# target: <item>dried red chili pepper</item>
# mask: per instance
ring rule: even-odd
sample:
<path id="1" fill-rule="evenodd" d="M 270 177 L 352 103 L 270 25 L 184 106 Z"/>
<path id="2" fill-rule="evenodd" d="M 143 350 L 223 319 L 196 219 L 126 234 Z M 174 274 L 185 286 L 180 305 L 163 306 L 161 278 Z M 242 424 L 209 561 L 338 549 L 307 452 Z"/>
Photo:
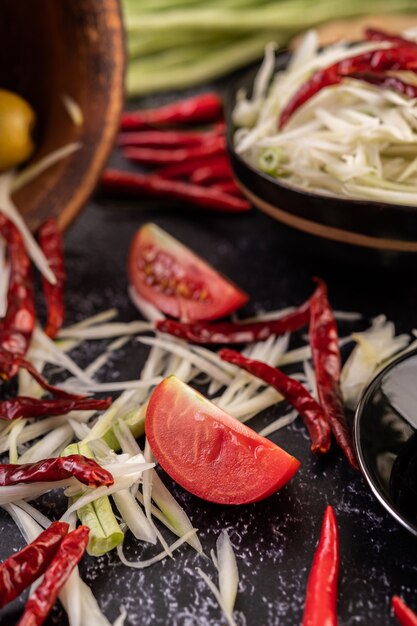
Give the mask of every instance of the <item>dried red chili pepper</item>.
<path id="1" fill-rule="evenodd" d="M 297 309 L 280 318 L 272 320 L 255 322 L 226 323 L 207 323 L 203 322 L 185 323 L 172 320 L 158 320 L 155 327 L 158 331 L 167 333 L 194 343 L 203 344 L 241 344 L 264 340 L 273 335 L 278 335 L 297 330 L 308 324 L 310 313 L 310 304 L 308 300 Z"/>
<path id="2" fill-rule="evenodd" d="M 0 349 L 0 379 L 9 380 L 15 376 L 20 369 L 25 369 L 38 383 L 41 387 L 58 397 L 76 400 L 84 398 L 86 396 L 70 393 L 50 384 L 37 370 L 30 361 L 27 360 L 6 350 Z"/>
<path id="3" fill-rule="evenodd" d="M 389 89 L 413 99 L 417 97 L 417 87 L 400 79 L 396 76 L 367 72 L 357 73 L 346 75 L 346 77 L 353 78 L 379 87 L 383 89 Z"/>
<path id="4" fill-rule="evenodd" d="M 185 161 L 193 161 L 196 159 L 221 155 L 225 153 L 225 141 L 224 137 L 216 136 L 203 144 L 196 146 L 172 149 L 164 149 L 140 147 L 125 147 L 122 152 L 124 157 L 133 162 L 146 165 L 164 166 L 168 166 L 174 163 L 182 163 Z"/>
<path id="5" fill-rule="evenodd" d="M 309 432 L 312 442 L 311 449 L 314 454 L 325 454 L 330 449 L 331 439 L 331 432 L 321 407 L 304 386 L 298 381 L 289 377 L 277 368 L 272 367 L 265 363 L 248 358 L 238 352 L 228 349 L 222 349 L 219 354 L 222 359 L 228 362 L 236 365 L 249 372 L 273 387 L 284 396 L 284 397 L 300 414 Z"/>
<path id="6" fill-rule="evenodd" d="M 7 350 L 16 355 L 24 356 L 28 349 L 36 321 L 36 316 L 32 269 L 30 260 L 27 254 L 23 239 L 15 226 L 4 214 L 0 214 L 0 234 L 6 241 L 10 266 L 10 274 L 7 298 L 7 307 L 6 314 L 0 324 L 0 349 Z"/>
<path id="7" fill-rule="evenodd" d="M 90 487 L 109 486 L 113 484 L 114 480 L 110 472 L 106 470 L 93 460 L 78 454 L 68 456 L 44 459 L 35 463 L 27 464 L 0 464 L 0 486 L 5 486 L 14 485 L 20 483 L 51 482 L 63 480 L 74 477 L 80 482 Z"/>
<path id="8" fill-rule="evenodd" d="M 354 468 L 358 468 L 351 437 L 344 413 L 340 382 L 341 363 L 337 328 L 333 313 L 327 298 L 327 287 L 323 281 L 318 281 L 318 286 L 311 299 L 309 336 L 319 398 L 328 422 L 337 442 Z"/>
<path id="9" fill-rule="evenodd" d="M 117 139 L 117 144 L 120 148 L 129 146 L 133 147 L 174 148 L 181 148 L 195 146 L 199 146 L 218 136 L 219 132 L 216 127 L 207 131 L 188 131 L 166 130 L 153 130 L 134 132 L 124 132 L 120 133 Z"/>
<path id="10" fill-rule="evenodd" d="M 250 205 L 246 200 L 225 194 L 215 189 L 190 184 L 174 180 L 167 179 L 154 175 L 145 175 L 114 170 L 106 170 L 102 177 L 102 185 L 104 189 L 110 192 L 122 193 L 129 196 L 138 196 L 142 198 L 144 194 L 160 198 L 167 198 L 181 200 L 190 204 L 214 211 L 232 213 L 238 213 L 250 210 Z"/>
<path id="11" fill-rule="evenodd" d="M 207 157 L 202 157 L 193 161 L 186 161 L 182 163 L 177 163 L 158 169 L 157 174 L 160 177 L 167 179 L 173 179 L 184 178 L 189 179 L 192 174 L 196 169 L 200 169 L 205 167 L 209 167 L 217 163 L 219 156 L 209 156 Z"/>
<path id="12" fill-rule="evenodd" d="M 12 555 L 0 565 L 0 609 L 12 601 L 25 589 L 34 582 L 37 578 L 43 574 L 54 556 L 62 540 L 68 532 L 69 524 L 62 522 L 54 522 L 45 530 L 32 542 L 16 553 Z"/>
<path id="13" fill-rule="evenodd" d="M 242 196 L 242 193 L 237 185 L 234 180 L 229 180 L 227 181 L 220 181 L 214 184 L 213 187 L 214 188 L 219 190 L 230 195 Z"/>
<path id="14" fill-rule="evenodd" d="M 61 233 L 55 220 L 51 218 L 45 221 L 41 226 L 39 230 L 39 244 L 56 278 L 56 282 L 53 286 L 44 276 L 42 282 L 47 308 L 47 320 L 45 332 L 49 337 L 54 338 L 62 326 L 65 318 L 65 309 L 63 296 L 63 292 L 66 275 L 65 275 Z"/>
<path id="15" fill-rule="evenodd" d="M 374 41 L 387 41 L 393 43 L 397 45 L 405 46 L 409 46 L 417 48 L 417 44 L 414 42 L 396 34 L 390 33 L 380 29 L 370 28 L 365 28 L 365 36 L 367 40 Z"/>
<path id="16" fill-rule="evenodd" d="M 325 511 L 319 543 L 315 553 L 312 566 L 308 580 L 305 605 L 302 626 L 337 626 L 337 593 L 339 562 L 339 543 L 337 521 L 332 507 L 328 506 Z"/>
<path id="17" fill-rule="evenodd" d="M 98 411 L 107 409 L 112 404 L 112 398 L 102 399 L 85 398 L 79 399 L 65 399 L 43 400 L 35 398 L 22 396 L 18 396 L 7 400 L 0 401 L 0 420 L 4 420 L 11 421 L 23 417 L 32 418 L 42 416 L 50 416 L 66 414 L 74 410 L 94 410 Z"/>
<path id="18" fill-rule="evenodd" d="M 401 626 L 417 626 L 417 616 L 405 603 L 399 596 L 392 596 L 392 607 L 395 616 L 397 620 Z"/>
<path id="19" fill-rule="evenodd" d="M 77 529 L 69 533 L 62 541 L 52 561 L 46 571 L 42 581 L 34 592 L 29 598 L 26 604 L 24 612 L 17 626 L 41 626 L 52 608 L 63 586 L 68 579 L 72 571 L 81 559 L 87 547 L 89 534 L 90 529 L 86 526 L 79 526 Z"/>
<path id="20" fill-rule="evenodd" d="M 379 72 L 393 70 L 417 70 L 417 49 L 407 45 L 381 50 L 364 53 L 345 59 L 326 68 L 315 72 L 312 77 L 301 86 L 290 100 L 281 113 L 279 121 L 279 128 L 282 129 L 294 113 L 304 104 L 323 89 L 340 83 L 346 75 L 350 75 L 359 72 Z"/>
<path id="21" fill-rule="evenodd" d="M 230 180 L 234 176 L 228 160 L 225 156 L 224 158 L 219 158 L 212 164 L 201 167 L 195 168 L 190 178 L 191 182 L 195 184 L 201 184 L 205 185 L 214 181 L 225 180 Z"/>
<path id="22" fill-rule="evenodd" d="M 136 129 L 143 129 L 155 126 L 166 125 L 199 124 L 215 122 L 221 119 L 223 114 L 223 109 L 220 97 L 215 93 L 209 92 L 156 108 L 123 113 L 121 121 L 121 127 L 123 130 Z"/>

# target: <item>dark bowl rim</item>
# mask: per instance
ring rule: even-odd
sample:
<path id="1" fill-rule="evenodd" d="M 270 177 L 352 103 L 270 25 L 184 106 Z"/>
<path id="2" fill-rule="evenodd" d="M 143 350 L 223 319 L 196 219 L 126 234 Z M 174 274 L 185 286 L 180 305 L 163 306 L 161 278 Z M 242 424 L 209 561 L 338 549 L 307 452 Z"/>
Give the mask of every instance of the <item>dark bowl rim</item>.
<path id="1" fill-rule="evenodd" d="M 233 109 L 236 102 L 236 95 L 239 90 L 248 83 L 250 77 L 250 86 L 252 87 L 253 80 L 261 64 L 257 64 L 249 69 L 246 73 L 233 81 L 226 89 L 224 97 L 224 106 L 226 126 L 226 140 L 228 152 L 244 167 L 251 171 L 252 174 L 262 179 L 268 184 L 272 184 L 276 186 L 298 195 L 302 198 L 308 198 L 312 200 L 319 199 L 324 201 L 332 199 L 337 201 L 344 205 L 349 205 L 350 208 L 354 207 L 358 210 L 364 207 L 384 208 L 385 207 L 396 208 L 402 211 L 412 213 L 417 211 L 417 204 L 412 206 L 379 201 L 353 198 L 343 196 L 306 191 L 300 188 L 279 181 L 261 170 L 257 169 L 236 152 L 233 142 L 233 135 L 236 129 L 233 122 L 232 117 Z M 292 54 L 291 50 L 285 49 L 276 54 L 276 70 L 284 69 Z"/>
<path id="2" fill-rule="evenodd" d="M 417 524 L 414 524 L 404 517 L 403 515 L 387 496 L 381 492 L 380 488 L 372 478 L 372 473 L 369 468 L 362 450 L 360 436 L 360 425 L 368 399 L 372 394 L 375 388 L 382 378 L 392 369 L 402 362 L 411 358 L 417 356 L 417 347 L 404 354 L 399 356 L 384 367 L 372 380 L 366 387 L 362 394 L 354 415 L 353 430 L 353 441 L 359 464 L 360 469 L 373 494 L 380 503 L 389 513 L 392 517 L 410 532 L 417 537 Z"/>

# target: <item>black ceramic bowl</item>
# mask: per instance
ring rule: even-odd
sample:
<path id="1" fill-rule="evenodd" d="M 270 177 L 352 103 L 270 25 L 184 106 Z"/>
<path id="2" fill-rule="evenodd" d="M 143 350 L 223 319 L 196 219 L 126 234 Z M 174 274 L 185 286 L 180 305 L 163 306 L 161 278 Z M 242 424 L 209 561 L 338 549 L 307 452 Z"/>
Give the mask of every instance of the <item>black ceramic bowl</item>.
<path id="1" fill-rule="evenodd" d="M 246 163 L 244 159 L 235 152 L 233 145 L 233 136 L 235 129 L 231 118 L 237 91 L 242 87 L 250 93 L 258 68 L 256 67 L 241 78 L 229 89 L 226 98 L 227 139 L 229 155 L 235 177 L 245 196 L 257 207 L 277 220 L 291 227 L 318 237 L 337 242 L 388 252 L 417 253 L 417 198 L 415 207 L 326 196 L 303 191 L 277 180 Z M 284 69 L 290 57 L 290 53 L 283 53 L 277 59 L 277 70 Z"/>
<path id="2" fill-rule="evenodd" d="M 354 424 L 354 442 L 361 470 L 373 493 L 394 518 L 417 537 L 417 350 L 413 350 L 388 365 L 371 383 L 365 392 L 357 408 Z"/>

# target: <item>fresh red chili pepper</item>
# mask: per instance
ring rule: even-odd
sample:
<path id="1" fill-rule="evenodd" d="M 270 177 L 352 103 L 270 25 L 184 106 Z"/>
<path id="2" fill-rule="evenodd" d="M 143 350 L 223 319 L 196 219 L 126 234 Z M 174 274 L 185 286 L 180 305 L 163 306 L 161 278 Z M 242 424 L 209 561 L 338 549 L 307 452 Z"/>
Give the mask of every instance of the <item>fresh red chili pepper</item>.
<path id="1" fill-rule="evenodd" d="M 121 121 L 121 127 L 123 130 L 136 129 L 143 129 L 155 126 L 166 125 L 199 124 L 215 122 L 221 119 L 223 114 L 222 102 L 219 96 L 215 93 L 209 92 L 156 108 L 123 113 Z"/>
<path id="2" fill-rule="evenodd" d="M 65 309 L 63 296 L 63 292 L 66 275 L 65 275 L 61 233 L 55 220 L 51 218 L 45 221 L 41 226 L 39 232 L 39 244 L 47 259 L 50 267 L 56 278 L 56 284 L 52 284 L 43 276 L 42 282 L 47 308 L 47 320 L 45 332 L 49 337 L 54 338 L 62 326 L 65 318 Z"/>
<path id="3" fill-rule="evenodd" d="M 184 178 L 189 179 L 192 174 L 196 169 L 200 169 L 205 167 L 209 167 L 217 163 L 219 156 L 208 156 L 199 158 L 192 161 L 185 161 L 182 163 L 177 163 L 158 169 L 157 174 L 160 177 L 167 179 L 173 179 Z"/>
<path id="4" fill-rule="evenodd" d="M 0 420 L 4 420 L 11 421 L 23 417 L 34 418 L 32 417 L 62 415 L 74 410 L 104 410 L 110 406 L 113 398 L 101 399 L 86 398 L 80 399 L 65 399 L 43 400 L 35 398 L 22 396 L 18 396 L 7 400 L 0 401 Z"/>
<path id="5" fill-rule="evenodd" d="M 405 603 L 399 596 L 392 596 L 392 607 L 395 616 L 397 620 L 401 626 L 417 626 L 417 616 Z"/>
<path id="6" fill-rule="evenodd" d="M 217 190 L 173 180 L 166 179 L 155 175 L 146 175 L 113 170 L 106 170 L 102 177 L 102 184 L 104 189 L 111 192 L 117 192 L 133 196 L 142 196 L 146 194 L 155 197 L 177 199 L 210 210 L 221 212 L 239 213 L 250 210 L 250 205 L 246 200 L 225 194 Z"/>
<path id="7" fill-rule="evenodd" d="M 377 50 L 360 54 L 340 61 L 327 68 L 315 72 L 312 77 L 301 86 L 290 100 L 281 113 L 279 121 L 279 128 L 282 129 L 294 113 L 317 93 L 323 89 L 340 83 L 346 75 L 350 75 L 359 72 L 379 72 L 393 70 L 417 70 L 417 50 L 408 45 L 404 45 L 383 50 Z"/>
<path id="8" fill-rule="evenodd" d="M 242 193 L 237 185 L 234 180 L 228 180 L 226 181 L 220 181 L 214 184 L 213 187 L 214 188 L 219 190 L 230 195 L 235 195 L 239 197 L 242 196 Z"/>
<path id="9" fill-rule="evenodd" d="M 271 335 L 278 335 L 297 330 L 308 324 L 310 313 L 310 302 L 307 301 L 297 309 L 280 318 L 272 320 L 255 322 L 241 322 L 207 323 L 203 322 L 185 323 L 167 319 L 156 321 L 156 330 L 164 332 L 197 344 L 241 344 L 265 340 Z"/>
<path id="10" fill-rule="evenodd" d="M 411 84 L 406 82 L 395 76 L 368 72 L 359 72 L 345 76 L 352 78 L 377 86 L 383 89 L 388 89 L 409 97 L 413 99 L 417 97 L 417 87 Z"/>
<path id="11" fill-rule="evenodd" d="M 30 361 L 27 360 L 6 350 L 0 349 L 0 379 L 9 380 L 15 376 L 20 369 L 25 369 L 38 383 L 41 387 L 50 392 L 57 397 L 78 400 L 85 397 L 82 395 L 70 393 L 50 384 L 37 370 Z"/>
<path id="12" fill-rule="evenodd" d="M 89 534 L 90 529 L 86 526 L 79 526 L 77 529 L 69 533 L 62 541 L 52 561 L 46 571 L 42 581 L 34 592 L 29 598 L 26 604 L 24 612 L 17 626 L 41 626 L 52 608 L 63 586 L 68 579 L 72 571 L 81 559 L 87 547 Z"/>
<path id="13" fill-rule="evenodd" d="M 21 236 L 14 224 L 4 215 L 0 213 L 0 234 L 6 240 L 10 266 L 10 274 L 7 298 L 7 307 L 6 314 L 0 324 L 0 348 L 21 356 L 25 355 L 29 346 L 36 321 L 36 315 L 33 282 L 31 263 Z"/>
<path id="14" fill-rule="evenodd" d="M 135 147 L 172 148 L 181 148 L 202 145 L 214 138 L 219 136 L 219 130 L 214 127 L 207 131 L 188 131 L 166 130 L 154 130 L 130 132 L 124 132 L 120 133 L 117 139 L 117 146 L 124 147 L 130 146 Z"/>
<path id="15" fill-rule="evenodd" d="M 358 468 L 351 437 L 344 413 L 340 383 L 341 362 L 338 335 L 335 319 L 327 298 L 327 287 L 323 281 L 318 281 L 318 286 L 311 299 L 309 336 L 319 398 L 328 422 L 337 442 L 354 468 Z"/>
<path id="16" fill-rule="evenodd" d="M 397 45 L 405 46 L 409 46 L 417 48 L 417 44 L 414 42 L 398 35 L 384 31 L 379 29 L 371 28 L 365 28 L 365 36 L 367 40 L 374 41 L 387 41 L 393 43 Z"/>
<path id="17" fill-rule="evenodd" d="M 273 387 L 284 396 L 284 397 L 300 414 L 309 432 L 312 442 L 311 449 L 313 453 L 320 454 L 326 454 L 330 448 L 331 442 L 331 432 L 321 407 L 304 386 L 298 381 L 289 377 L 277 368 L 272 367 L 265 363 L 248 358 L 238 352 L 228 349 L 222 349 L 219 354 L 222 359 L 228 362 L 236 365 L 249 372 Z"/>
<path id="18" fill-rule="evenodd" d="M 115 481 L 110 473 L 93 460 L 78 454 L 66 456 L 46 459 L 30 464 L 0 464 L 0 486 L 5 486 L 14 485 L 20 483 L 51 482 L 63 480 L 68 478 L 75 477 L 78 481 L 91 487 L 106 486 L 111 486 Z"/>
<path id="19" fill-rule="evenodd" d="M 196 168 L 191 175 L 190 179 L 192 183 L 206 185 L 215 181 L 232 179 L 233 173 L 228 160 L 225 156 L 224 158 L 219 158 L 213 163 L 204 167 Z"/>
<path id="20" fill-rule="evenodd" d="M 174 149 L 141 148 L 129 147 L 123 149 L 123 156 L 127 159 L 133 162 L 146 165 L 165 166 L 175 163 L 181 163 L 185 161 L 194 161 L 195 159 L 222 154 L 225 154 L 225 141 L 224 137 L 218 136 L 201 145 Z"/>
<path id="21" fill-rule="evenodd" d="M 25 589 L 34 582 L 37 578 L 43 574 L 54 556 L 62 540 L 68 532 L 69 525 L 64 522 L 54 522 L 45 530 L 32 542 L 16 553 L 12 555 L 0 565 L 0 608 L 11 602 Z"/>
<path id="22" fill-rule="evenodd" d="M 332 506 L 328 506 L 325 511 L 319 543 L 315 553 L 312 566 L 308 580 L 305 605 L 302 626 L 337 626 L 337 593 L 339 562 L 339 542 L 337 522 Z"/>

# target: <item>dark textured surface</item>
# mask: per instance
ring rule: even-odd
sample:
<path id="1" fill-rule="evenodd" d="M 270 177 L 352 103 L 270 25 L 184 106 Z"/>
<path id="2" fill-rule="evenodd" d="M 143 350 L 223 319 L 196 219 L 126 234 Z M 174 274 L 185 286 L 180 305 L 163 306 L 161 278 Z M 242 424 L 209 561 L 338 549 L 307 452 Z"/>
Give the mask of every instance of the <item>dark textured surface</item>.
<path id="1" fill-rule="evenodd" d="M 211 505 L 191 496 L 168 482 L 198 528 L 206 553 L 212 548 L 220 530 L 227 527 L 236 552 L 241 581 L 236 607 L 238 624 L 252 626 L 294 626 L 301 621 L 305 588 L 325 506 L 329 503 L 335 507 L 341 533 L 341 564 L 338 611 L 340 626 L 395 624 L 388 607 L 391 593 L 402 593 L 417 609 L 416 595 L 417 581 L 416 540 L 392 520 L 371 495 L 359 473 L 354 473 L 336 449 L 321 462 L 311 456 L 305 430 L 301 422 L 297 422 L 272 436 L 273 440 L 298 457 L 303 464 L 295 478 L 278 494 L 258 504 L 236 508 Z M 397 323 L 397 331 L 409 331 L 415 323 L 417 293 L 414 273 L 399 272 L 356 264 L 354 249 L 347 264 L 341 265 L 333 260 L 310 255 L 304 236 L 293 237 L 290 232 L 258 212 L 232 217 L 183 210 L 180 206 L 160 207 L 145 201 L 119 201 L 96 197 L 66 236 L 68 322 L 74 321 L 113 306 L 118 307 L 123 321 L 138 317 L 126 294 L 127 282 L 125 268 L 129 242 L 136 229 L 146 221 L 152 220 L 207 258 L 209 262 L 232 278 L 252 296 L 247 313 L 301 303 L 312 290 L 311 277 L 318 274 L 328 281 L 331 301 L 335 308 L 361 311 L 368 317 L 384 312 Z M 114 620 L 122 604 L 128 609 L 127 625 L 215 626 L 223 623 L 216 603 L 195 570 L 198 565 L 215 578 L 214 567 L 187 547 L 176 553 L 174 561 L 168 559 L 142 572 L 125 568 L 113 553 L 97 559 L 85 558 L 81 568 L 82 576 L 92 588 L 109 618 Z M 144 348 L 134 343 L 124 349 L 100 375 L 104 379 L 128 378 L 139 373 L 146 353 Z M 0 511 L 0 557 L 4 558 L 24 543 L 20 534 L 6 513 Z M 79 350 L 73 355 L 82 365 L 87 363 L 104 347 L 101 342 Z M 44 498 L 42 510 L 53 517 L 59 517 L 63 505 L 55 495 Z M 23 599 L 4 611 L 2 624 L 13 626 L 18 617 Z M 271 408 L 251 423 L 257 430 L 279 416 L 279 408 Z M 129 541 L 126 551 L 128 557 L 153 555 L 156 549 L 140 547 Z M 55 607 L 51 623 L 65 624 L 63 613 Z M 352 325 L 343 324 L 341 334 L 348 332 Z"/>

